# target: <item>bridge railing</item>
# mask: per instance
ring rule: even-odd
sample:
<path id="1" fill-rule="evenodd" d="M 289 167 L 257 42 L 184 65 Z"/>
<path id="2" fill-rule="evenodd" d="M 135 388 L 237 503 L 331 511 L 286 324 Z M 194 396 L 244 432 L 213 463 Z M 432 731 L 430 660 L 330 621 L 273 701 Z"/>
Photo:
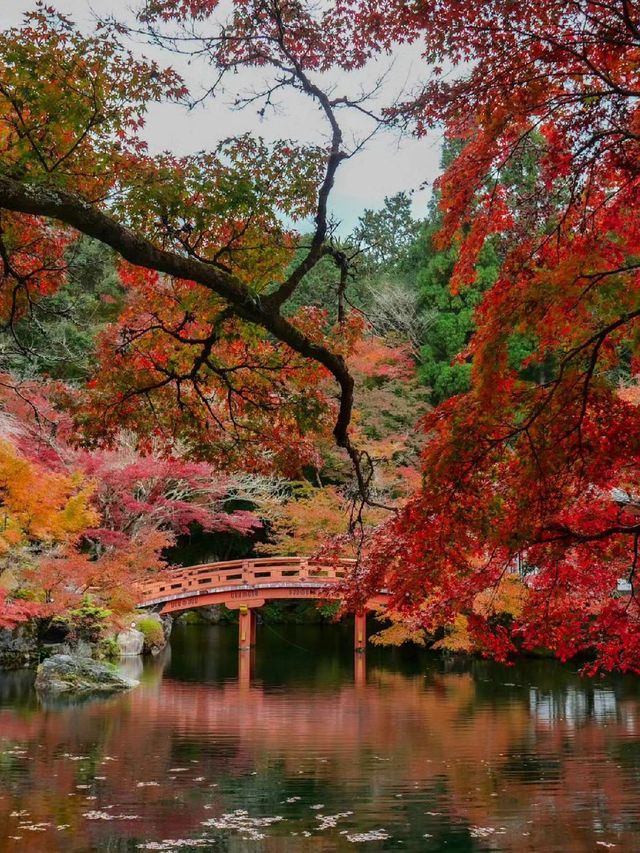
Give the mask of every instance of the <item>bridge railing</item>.
<path id="1" fill-rule="evenodd" d="M 288 582 L 293 585 L 305 581 L 326 582 L 327 586 L 340 582 L 347 576 L 354 560 L 329 560 L 294 557 L 275 557 L 237 560 L 204 564 L 177 569 L 166 573 L 160 578 L 139 583 L 140 602 L 153 601 L 189 593 L 196 595 L 201 591 L 216 588 L 232 589 L 236 587 L 255 586 Z"/>

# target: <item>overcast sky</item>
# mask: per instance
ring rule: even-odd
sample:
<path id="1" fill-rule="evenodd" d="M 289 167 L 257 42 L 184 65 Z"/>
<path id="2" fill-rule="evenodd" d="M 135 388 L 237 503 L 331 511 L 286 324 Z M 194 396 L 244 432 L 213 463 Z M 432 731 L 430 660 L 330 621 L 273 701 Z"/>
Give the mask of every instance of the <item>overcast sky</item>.
<path id="1" fill-rule="evenodd" d="M 230 105 L 236 92 L 229 89 L 219 97 L 192 111 L 174 104 L 151 105 L 144 134 L 152 152 L 168 150 L 176 154 L 185 154 L 214 147 L 219 140 L 248 131 L 260 134 L 267 139 L 286 138 L 318 143 L 326 141 L 326 129 L 318 109 L 299 95 L 286 95 L 277 116 L 270 112 L 263 120 L 257 115 L 257 106 L 234 112 Z M 413 191 L 413 209 L 416 216 L 423 216 L 431 189 L 418 189 L 425 183 L 429 186 L 437 175 L 440 155 L 440 139 L 434 136 L 418 140 L 386 131 L 369 142 L 364 150 L 342 165 L 332 197 L 332 213 L 341 222 L 340 233 L 347 234 L 364 208 L 380 208 L 385 197 L 401 190 Z M 417 51 L 404 47 L 395 54 L 390 70 L 388 61 L 359 75 L 342 73 L 332 78 L 337 94 L 356 94 L 385 70 L 384 102 L 425 78 L 427 70 Z M 92 9 L 102 14 L 110 13 L 123 19 L 131 17 L 129 10 L 138 4 L 133 0 L 49 0 L 59 11 L 69 15 L 84 31 L 92 28 Z M 185 79 L 194 95 L 206 84 L 210 73 L 206 65 L 196 63 L 189 65 L 182 59 L 145 44 L 133 49 L 156 59 L 164 65 L 172 65 Z M 20 23 L 23 13 L 34 7 L 36 0 L 0 0 L 0 25 L 3 29 Z M 362 138 L 370 128 L 368 120 L 360 116 L 344 117 L 348 138 Z M 230 77 L 229 82 L 251 89 L 260 83 L 260 74 L 253 71 L 242 77 Z"/>

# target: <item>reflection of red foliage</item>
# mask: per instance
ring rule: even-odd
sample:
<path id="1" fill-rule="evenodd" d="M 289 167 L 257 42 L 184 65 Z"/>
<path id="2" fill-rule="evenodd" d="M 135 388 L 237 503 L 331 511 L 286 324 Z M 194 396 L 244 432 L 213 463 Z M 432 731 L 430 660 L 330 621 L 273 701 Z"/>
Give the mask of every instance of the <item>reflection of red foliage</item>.
<path id="1" fill-rule="evenodd" d="M 596 687 L 602 718 L 586 707 L 586 690 L 570 681 L 549 691 L 517 689 L 501 704 L 467 673 L 409 677 L 375 668 L 368 675 L 368 685 L 290 691 L 243 688 L 231 680 L 223 685 L 181 682 L 165 679 L 108 702 L 29 715 L 4 708 L 0 713 L 0 728 L 5 741 L 16 742 L 25 754 L 17 757 L 22 785 L 5 787 L 0 803 L 0 833 L 7 838 L 19 822 L 8 814 L 26 808 L 30 823 L 52 822 L 46 833 L 24 832 L 20 850 L 36 853 L 59 850 L 60 837 L 54 825 L 67 823 L 77 851 L 113 836 L 150 841 L 201 834 L 201 820 L 246 805 L 233 794 L 251 779 L 250 798 L 266 772 L 271 785 L 302 793 L 314 784 L 325 785 L 350 809 L 354 786 L 369 785 L 370 811 L 381 826 L 399 821 L 398 792 L 440 813 L 435 823 L 500 827 L 500 846 L 509 851 L 552 849 L 581 853 L 594 845 L 594 824 L 615 827 L 617 847 L 632 850 L 637 839 L 634 824 L 626 819 L 637 799 L 632 777 L 617 751 L 627 739 L 639 736 L 636 701 L 620 699 L 610 687 Z M 113 813 L 138 816 L 136 821 L 88 821 L 82 814 L 101 810 L 114 805 Z M 306 803 L 290 807 L 301 829 L 313 828 L 314 819 Z M 153 780 L 158 786 L 136 787 Z M 401 820 L 416 820 L 407 813 Z M 172 774 L 173 767 L 187 768 Z"/>

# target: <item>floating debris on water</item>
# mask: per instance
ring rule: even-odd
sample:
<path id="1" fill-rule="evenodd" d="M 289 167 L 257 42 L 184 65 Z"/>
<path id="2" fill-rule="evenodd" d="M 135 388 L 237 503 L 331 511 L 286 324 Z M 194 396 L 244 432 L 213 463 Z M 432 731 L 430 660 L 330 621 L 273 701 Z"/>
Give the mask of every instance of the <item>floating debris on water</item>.
<path id="1" fill-rule="evenodd" d="M 262 818 L 250 817 L 247 811 L 239 809 L 233 812 L 224 814 L 217 818 L 213 818 L 202 822 L 202 826 L 236 831 L 241 834 L 243 840 L 260 840 L 266 837 L 260 830 L 284 819 L 282 816 L 264 817 Z"/>
<path id="2" fill-rule="evenodd" d="M 180 839 L 172 840 L 166 839 L 159 842 L 149 842 L 137 845 L 137 849 L 160 851 L 171 851 L 177 848 L 199 848 L 210 847 L 211 843 L 210 839 Z"/>
<path id="3" fill-rule="evenodd" d="M 21 823 L 18 828 L 21 830 L 25 830 L 39 832 L 43 832 L 52 825 L 46 821 L 41 823 L 34 824 L 30 823 Z"/>
<path id="4" fill-rule="evenodd" d="M 377 829 L 372 831 L 349 834 L 345 834 L 348 841 L 355 843 L 360 843 L 379 840 L 386 840 L 391 837 L 387 831 L 383 829 Z"/>
<path id="5" fill-rule="evenodd" d="M 320 814 L 316 815 L 316 819 L 320 822 L 318 826 L 319 831 L 330 828 L 334 828 L 339 820 L 353 815 L 353 811 L 346 811 L 348 812 L 338 813 L 334 815 L 322 815 Z"/>
<path id="6" fill-rule="evenodd" d="M 496 832 L 496 830 L 494 827 L 490 827 L 472 826 L 469 831 L 471 836 L 475 838 L 483 838 L 488 837 Z"/>
<path id="7" fill-rule="evenodd" d="M 126 815 L 122 814 L 116 815 L 101 811 L 90 811 L 82 814 L 88 820 L 103 820 L 107 821 L 118 820 L 139 820 L 139 815 Z"/>

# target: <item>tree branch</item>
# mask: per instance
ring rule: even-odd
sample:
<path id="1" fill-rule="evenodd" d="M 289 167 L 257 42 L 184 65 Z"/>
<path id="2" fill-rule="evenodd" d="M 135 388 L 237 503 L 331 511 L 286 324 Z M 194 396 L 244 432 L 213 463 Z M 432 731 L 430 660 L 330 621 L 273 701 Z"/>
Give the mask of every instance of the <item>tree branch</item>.
<path id="1" fill-rule="evenodd" d="M 354 382 L 344 358 L 306 336 L 279 312 L 278 307 L 251 293 L 247 286 L 234 276 L 197 259 L 158 248 L 151 242 L 120 223 L 110 215 L 77 195 L 61 190 L 23 184 L 9 177 L 0 175 L 0 208 L 16 212 L 48 217 L 56 219 L 109 246 L 131 264 L 197 283 L 215 293 L 227 302 L 231 311 L 241 319 L 262 327 L 297 353 L 322 365 L 331 373 L 339 386 L 339 408 L 333 432 L 337 445 L 346 450 L 354 467 L 359 490 L 364 500 L 368 499 L 368 475 L 362 471 L 363 454 L 350 442 L 349 429 L 353 406 Z"/>

